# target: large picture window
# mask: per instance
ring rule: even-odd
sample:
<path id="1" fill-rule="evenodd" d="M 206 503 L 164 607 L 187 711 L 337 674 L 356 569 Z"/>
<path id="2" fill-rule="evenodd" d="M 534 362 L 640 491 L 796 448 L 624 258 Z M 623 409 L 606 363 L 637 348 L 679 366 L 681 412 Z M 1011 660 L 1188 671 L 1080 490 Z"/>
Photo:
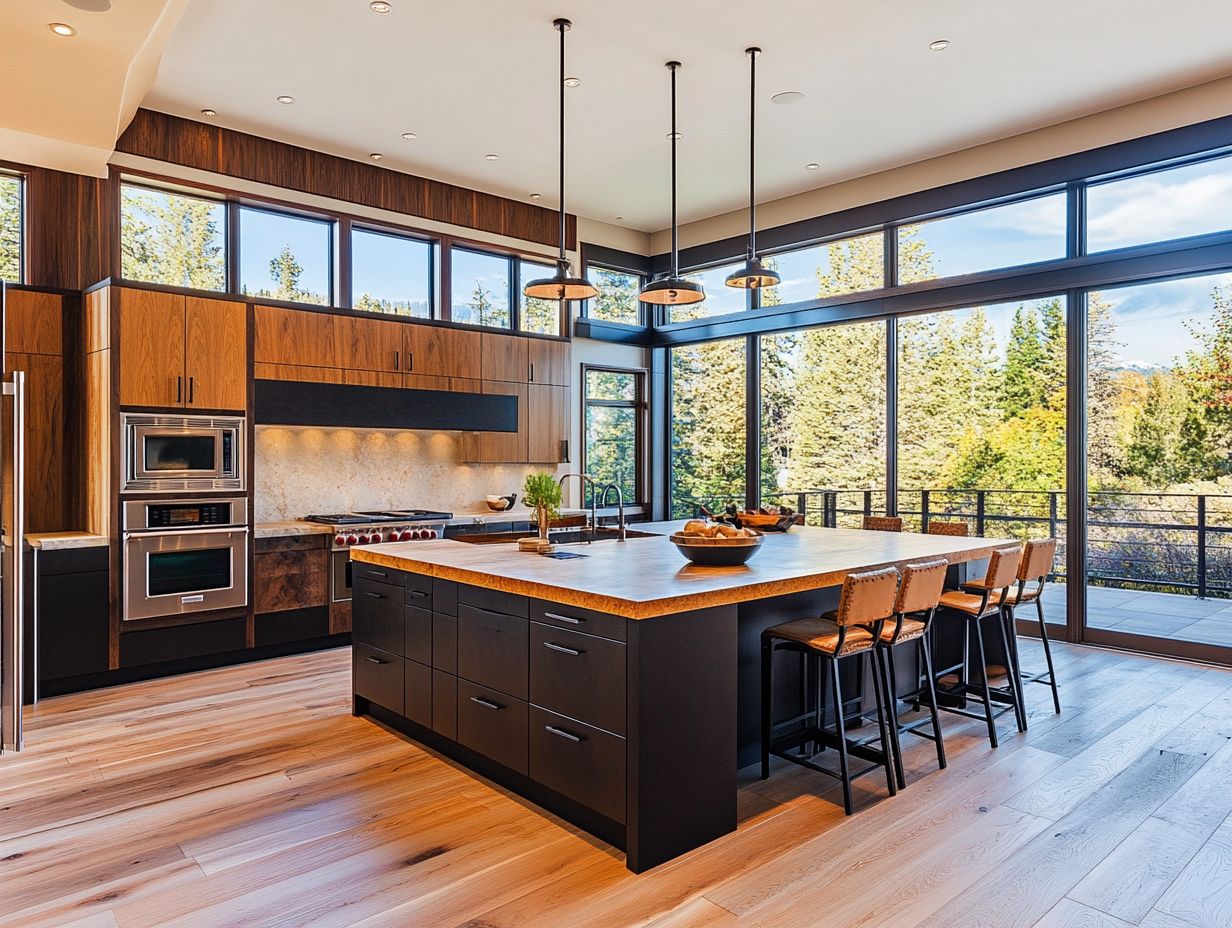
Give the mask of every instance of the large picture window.
<path id="1" fill-rule="evenodd" d="M 262 209 L 240 207 L 240 288 L 245 295 L 297 302 L 330 305 L 333 301 L 333 222 Z"/>
<path id="2" fill-rule="evenodd" d="M 584 448 L 583 471 L 593 476 L 599 487 L 611 484 L 620 487 L 625 504 L 644 502 L 641 483 L 641 473 L 644 456 L 642 437 L 645 376 L 643 372 L 586 367 L 584 386 Z M 615 494 L 606 503 L 615 505 Z"/>
<path id="3" fill-rule="evenodd" d="M 22 282 L 23 232 L 23 180 L 18 176 L 0 173 L 0 279 L 15 282 Z"/>
<path id="4" fill-rule="evenodd" d="M 672 349 L 671 354 L 672 397 L 671 410 L 672 435 L 671 452 L 671 511 L 674 519 L 693 516 L 700 505 L 723 508 L 729 502 L 744 503 L 747 477 L 745 454 L 745 394 L 746 341 L 742 337 Z"/>
<path id="5" fill-rule="evenodd" d="M 353 227 L 351 233 L 351 259 L 352 307 L 358 310 L 422 318 L 431 318 L 433 245 L 428 241 L 381 231 Z"/>
<path id="6" fill-rule="evenodd" d="M 124 279 L 205 290 L 222 291 L 226 289 L 226 207 L 223 201 L 131 184 L 122 184 L 120 202 L 121 275 Z"/>

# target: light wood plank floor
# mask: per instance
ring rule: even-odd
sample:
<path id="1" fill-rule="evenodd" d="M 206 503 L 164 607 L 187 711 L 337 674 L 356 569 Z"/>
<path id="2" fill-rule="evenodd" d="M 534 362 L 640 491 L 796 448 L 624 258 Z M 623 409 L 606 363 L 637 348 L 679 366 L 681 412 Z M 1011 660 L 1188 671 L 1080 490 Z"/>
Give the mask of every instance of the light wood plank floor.
<path id="1" fill-rule="evenodd" d="M 784 763 L 763 783 L 749 770 L 742 776 L 739 831 L 645 875 L 629 874 L 619 853 L 399 736 L 349 714 L 349 652 L 342 649 L 45 701 L 29 714 L 28 751 L 0 758 L 0 926 L 91 928 L 258 926 L 465 926 L 469 928 L 654 926 L 658 928 L 921 926 L 1021 928 L 1227 928 L 1232 912 L 1232 672 L 1058 644 L 1064 715 L 1053 716 L 1046 687 L 1030 687 L 1030 732 L 990 751 L 981 724 L 946 716 L 950 769 L 938 772 L 930 742 L 907 744 L 910 787 L 891 801 L 876 776 L 860 780 L 857 815 L 845 819 L 832 781 Z M 1038 648 L 1024 641 L 1026 664 L 1038 661 Z"/>

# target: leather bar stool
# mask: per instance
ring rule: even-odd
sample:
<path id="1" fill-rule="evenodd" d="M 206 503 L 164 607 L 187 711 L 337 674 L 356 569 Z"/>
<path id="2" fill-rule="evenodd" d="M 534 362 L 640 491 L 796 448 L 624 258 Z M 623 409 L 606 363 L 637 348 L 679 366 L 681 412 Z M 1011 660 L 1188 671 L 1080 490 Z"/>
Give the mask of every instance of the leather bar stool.
<path id="1" fill-rule="evenodd" d="M 903 521 L 900 517 L 890 516 L 871 516 L 867 515 L 863 517 L 862 530 L 870 530 L 892 532 L 902 532 Z"/>
<path id="2" fill-rule="evenodd" d="M 969 626 L 965 632 L 963 663 L 953 670 L 961 668 L 961 678 L 949 673 L 939 680 L 941 696 L 960 696 L 964 699 L 960 706 L 940 706 L 946 711 L 986 721 L 991 747 L 996 748 L 998 744 L 995 719 L 1004 709 L 994 714 L 992 703 L 997 702 L 1013 709 L 1019 732 L 1026 732 L 1026 717 L 1022 708 L 1021 685 L 1011 648 L 1006 633 L 1006 600 L 1010 587 L 1016 583 L 1023 549 L 1018 545 L 993 550 L 984 579 L 963 584 L 964 589 L 944 591 L 939 604 L 946 614 L 961 617 Z M 991 681 L 994 673 L 987 660 L 984 639 L 984 622 L 993 619 L 1001 637 L 1008 667 L 1004 670 L 1007 680 L 1005 688 L 993 688 Z M 981 681 L 977 685 L 970 680 L 970 664 L 967 641 L 974 630 Z M 979 694 L 984 710 L 982 714 L 966 709 L 965 698 L 973 692 Z"/>
<path id="3" fill-rule="evenodd" d="M 845 813 L 853 812 L 851 785 L 854 779 L 879 768 L 884 769 L 889 795 L 896 795 L 896 779 L 881 674 L 871 673 L 878 720 L 878 749 L 869 742 L 853 742 L 847 737 L 840 669 L 841 662 L 852 660 L 860 662 L 872 654 L 885 622 L 893 616 L 899 575 L 894 567 L 847 575 L 844 581 L 837 610 L 818 617 L 803 618 L 765 629 L 761 638 L 761 779 L 769 778 L 769 760 L 772 755 L 841 780 Z M 817 664 L 819 693 L 814 724 L 775 739 L 772 712 L 772 680 L 773 658 L 776 651 L 804 652 Z M 813 762 L 812 756 L 786 753 L 785 747 L 802 748 L 811 741 L 817 749 L 837 748 L 840 769 L 836 772 Z M 834 727 L 831 732 L 824 724 L 826 677 L 834 691 Z M 848 759 L 852 756 L 871 762 L 868 766 L 853 772 Z"/>
<path id="4" fill-rule="evenodd" d="M 940 535 L 960 537 L 968 537 L 970 534 L 968 523 L 960 521 L 934 521 L 930 520 L 928 525 L 927 534 L 934 535 Z"/>
<path id="5" fill-rule="evenodd" d="M 1047 670 L 1033 673 L 1024 672 L 1019 668 L 1020 677 L 1024 683 L 1037 683 L 1049 685 L 1051 689 L 1055 713 L 1060 715 L 1061 709 L 1058 689 L 1042 603 L 1042 592 L 1053 567 L 1057 546 L 1057 539 L 1051 539 L 1027 541 L 1019 572 L 1017 584 L 1011 588 L 1007 596 L 1007 629 L 1017 660 L 1015 613 L 1016 608 L 1021 605 L 1034 603 L 1038 620 L 1038 629 L 1044 652 Z"/>
<path id="6" fill-rule="evenodd" d="M 943 590 L 949 563 L 944 559 L 905 565 L 894 608 L 894 618 L 884 623 L 877 645 L 876 654 L 884 680 L 883 688 L 887 694 L 888 718 L 899 789 L 907 787 L 899 735 L 908 733 L 935 741 L 939 770 L 947 767 L 933 672 L 930 630 Z M 898 694 L 895 650 L 902 645 L 914 645 L 917 650 L 917 680 L 912 692 Z M 914 702 L 917 708 L 926 700 L 929 716 L 914 721 L 899 722 L 896 705 L 900 699 Z M 931 732 L 923 731 L 922 727 L 931 724 Z"/>

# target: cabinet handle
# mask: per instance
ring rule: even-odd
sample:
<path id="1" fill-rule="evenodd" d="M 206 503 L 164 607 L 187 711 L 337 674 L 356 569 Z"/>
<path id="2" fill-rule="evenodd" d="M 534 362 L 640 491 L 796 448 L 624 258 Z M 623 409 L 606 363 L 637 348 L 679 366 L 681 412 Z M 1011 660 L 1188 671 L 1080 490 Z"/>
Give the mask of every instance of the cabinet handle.
<path id="1" fill-rule="evenodd" d="M 413 372 L 414 366 L 414 352 L 408 352 L 408 363 L 407 372 Z"/>
<path id="2" fill-rule="evenodd" d="M 370 591 L 364 591 L 364 595 L 371 598 L 382 599 L 386 598 L 385 594 L 382 594 Z"/>
<path id="3" fill-rule="evenodd" d="M 369 569 L 365 571 L 369 576 L 373 576 L 383 578 L 388 578 L 388 573 L 386 572 Z"/>
<path id="4" fill-rule="evenodd" d="M 470 700 L 475 703 L 492 710 L 500 710 L 504 708 L 503 706 L 489 700 L 479 697 L 471 696 Z"/>
<path id="5" fill-rule="evenodd" d="M 395 349 L 395 370 L 401 371 L 400 358 L 400 351 Z"/>
<path id="6" fill-rule="evenodd" d="M 408 595 L 415 598 L 425 598 L 428 596 L 427 592 L 423 591 L 416 590 L 408 591 Z"/>
<path id="7" fill-rule="evenodd" d="M 366 661 L 376 664 L 381 665 L 388 663 L 388 661 L 371 656 L 367 656 Z"/>
<path id="8" fill-rule="evenodd" d="M 579 656 L 585 652 L 581 650 L 571 648 L 548 641 L 549 642 L 544 642 L 544 646 L 549 649 L 574 656 Z"/>
<path id="9" fill-rule="evenodd" d="M 560 621 L 572 624 L 579 625 L 581 624 L 586 620 L 551 612 L 545 612 L 543 617 Z"/>
<path id="10" fill-rule="evenodd" d="M 583 737 L 551 725 L 544 725 L 545 731 L 575 743 L 580 743 L 587 739 Z"/>
<path id="11" fill-rule="evenodd" d="M 569 448 L 569 439 L 561 440 L 561 463 L 570 463 Z"/>
<path id="12" fill-rule="evenodd" d="M 176 403 L 178 404 L 182 402 L 182 386 L 183 376 L 177 376 L 176 381 Z"/>
<path id="13" fill-rule="evenodd" d="M 530 370 L 529 381 L 533 383 L 535 379 L 534 374 L 534 367 L 535 367 L 532 361 L 530 364 Z"/>
<path id="14" fill-rule="evenodd" d="M 190 404 L 192 404 L 194 400 L 194 384 L 195 378 L 192 376 L 189 377 L 188 402 Z"/>

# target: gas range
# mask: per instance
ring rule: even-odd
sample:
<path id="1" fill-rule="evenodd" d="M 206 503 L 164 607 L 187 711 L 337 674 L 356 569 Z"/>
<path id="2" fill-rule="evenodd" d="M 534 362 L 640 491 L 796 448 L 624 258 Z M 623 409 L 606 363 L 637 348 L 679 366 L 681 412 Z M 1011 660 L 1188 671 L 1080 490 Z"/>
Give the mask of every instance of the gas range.
<path id="1" fill-rule="evenodd" d="M 303 517 L 303 521 L 333 526 L 336 530 L 331 546 L 334 551 L 344 550 L 356 545 L 444 538 L 445 522 L 452 518 L 453 513 L 409 508 L 383 511 L 366 511 L 326 514 L 315 514 Z"/>

